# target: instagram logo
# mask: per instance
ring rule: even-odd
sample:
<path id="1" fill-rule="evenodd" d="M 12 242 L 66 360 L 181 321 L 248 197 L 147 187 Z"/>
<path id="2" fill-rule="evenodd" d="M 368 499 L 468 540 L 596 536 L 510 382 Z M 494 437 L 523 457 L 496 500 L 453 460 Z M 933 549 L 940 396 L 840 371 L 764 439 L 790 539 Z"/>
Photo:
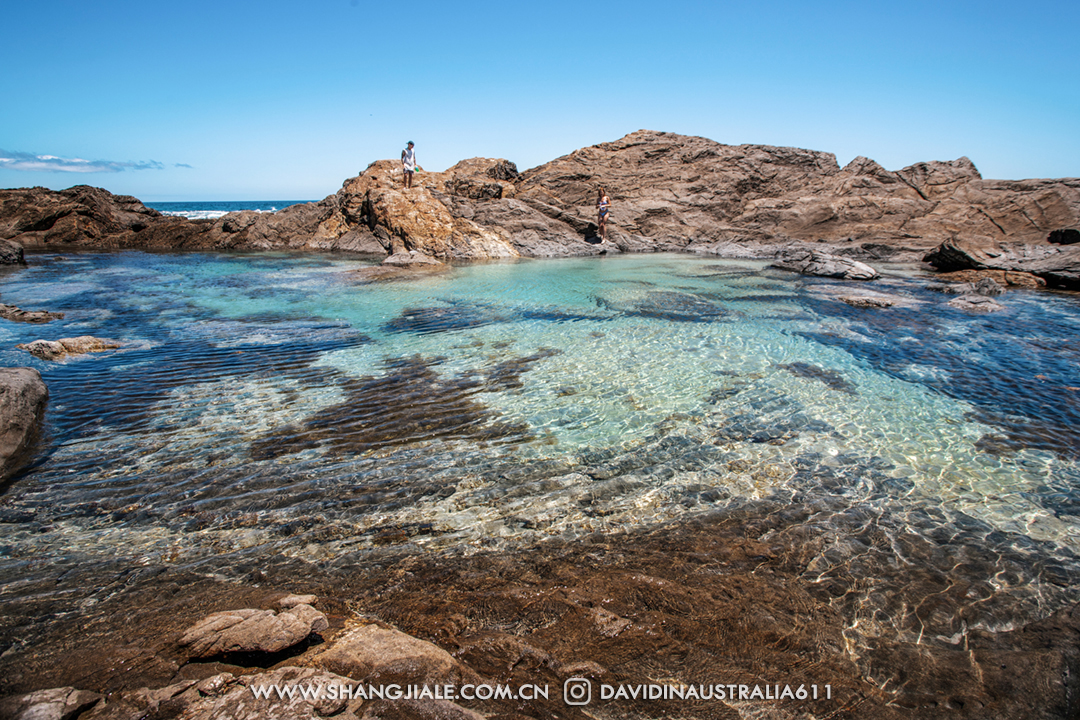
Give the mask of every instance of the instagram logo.
<path id="1" fill-rule="evenodd" d="M 569 678 L 564 682 L 563 693 L 563 698 L 566 705 L 577 706 L 589 705 L 591 699 L 592 686 L 590 680 L 583 678 Z"/>

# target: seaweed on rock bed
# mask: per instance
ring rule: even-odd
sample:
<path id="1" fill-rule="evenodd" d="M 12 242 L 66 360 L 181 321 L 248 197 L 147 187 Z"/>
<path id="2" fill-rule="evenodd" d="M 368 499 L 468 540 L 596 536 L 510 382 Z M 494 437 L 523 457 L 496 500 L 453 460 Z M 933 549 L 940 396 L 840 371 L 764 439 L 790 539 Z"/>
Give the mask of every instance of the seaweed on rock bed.
<path id="1" fill-rule="evenodd" d="M 342 379 L 340 385 L 346 400 L 320 410 L 302 423 L 276 429 L 251 445 L 251 457 L 258 460 L 277 457 L 315 448 L 326 448 L 333 452 L 355 454 L 434 439 L 466 439 L 475 441 L 526 442 L 533 438 L 528 424 L 502 421 L 498 413 L 475 399 L 477 393 L 522 388 L 520 377 L 538 361 L 556 355 L 558 351 L 542 349 L 531 355 L 502 361 L 487 371 L 470 376 L 443 377 L 432 369 L 443 361 L 415 356 L 387 360 L 385 375 Z"/>
<path id="2" fill-rule="evenodd" d="M 483 303 L 472 303 L 460 301 L 446 301 L 445 305 L 406 308 L 399 315 L 382 326 L 383 331 L 394 333 L 410 333 L 422 335 L 473 329 L 495 324 L 518 322 L 524 320 L 549 322 L 604 321 L 612 319 L 601 315 L 571 312 L 555 307 L 502 308 Z"/>
<path id="3" fill-rule="evenodd" d="M 599 306 L 628 316 L 649 318 L 677 322 L 712 322 L 721 318 L 729 313 L 719 305 L 696 294 L 672 291 L 652 291 L 640 298 L 627 302 L 617 302 L 598 297 L 596 302 Z"/>
<path id="4" fill-rule="evenodd" d="M 857 395 L 856 386 L 843 378 L 838 372 L 821 368 L 804 362 L 795 362 L 777 365 L 799 378 L 819 380 L 832 389 L 852 395 Z"/>

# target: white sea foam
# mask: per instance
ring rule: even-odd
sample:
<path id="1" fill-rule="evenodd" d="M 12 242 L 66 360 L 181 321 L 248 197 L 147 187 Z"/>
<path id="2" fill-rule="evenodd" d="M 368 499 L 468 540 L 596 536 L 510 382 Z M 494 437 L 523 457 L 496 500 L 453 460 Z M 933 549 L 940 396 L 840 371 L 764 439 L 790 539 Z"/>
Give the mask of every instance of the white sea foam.
<path id="1" fill-rule="evenodd" d="M 190 219 L 216 219 L 222 217 L 230 212 L 241 212 L 239 211 L 209 210 L 186 210 L 182 211 L 160 211 L 162 215 L 169 216 L 184 217 Z M 262 213 L 267 212 L 276 212 L 278 208 L 272 207 L 267 210 L 244 210 L 250 212 Z"/>

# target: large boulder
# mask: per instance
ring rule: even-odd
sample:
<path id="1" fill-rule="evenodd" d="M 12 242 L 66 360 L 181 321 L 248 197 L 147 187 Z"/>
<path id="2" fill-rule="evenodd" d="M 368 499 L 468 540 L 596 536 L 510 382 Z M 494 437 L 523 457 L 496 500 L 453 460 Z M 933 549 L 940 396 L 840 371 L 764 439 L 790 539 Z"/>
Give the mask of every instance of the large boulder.
<path id="1" fill-rule="evenodd" d="M 40 436 L 49 394 L 46 386 L 37 370 L 23 367 L 19 368 L 0 368 L 0 481 L 6 480 L 23 468 L 29 459 Z"/>

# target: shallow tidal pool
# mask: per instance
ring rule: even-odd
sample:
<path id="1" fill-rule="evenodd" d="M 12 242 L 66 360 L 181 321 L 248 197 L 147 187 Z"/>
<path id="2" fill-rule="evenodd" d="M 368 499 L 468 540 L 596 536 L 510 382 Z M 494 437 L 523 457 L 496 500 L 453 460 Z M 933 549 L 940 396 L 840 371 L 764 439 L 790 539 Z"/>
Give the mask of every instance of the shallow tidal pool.
<path id="1" fill-rule="evenodd" d="M 979 317 L 955 310 L 914 270 L 897 268 L 869 285 L 795 276 L 755 262 L 658 255 L 477 264 L 405 281 L 363 283 L 354 273 L 363 260 L 305 254 L 162 254 L 126 252 L 30 256 L 30 266 L 4 275 L 3 302 L 67 314 L 49 325 L 0 324 L 0 354 L 5 365 L 38 367 L 51 392 L 45 442 L 32 467 L 9 483 L 0 501 L 0 576 L 7 597 L 78 567 L 164 565 L 227 569 L 241 558 L 287 556 L 325 564 L 387 551 L 469 553 L 654 524 L 762 498 L 827 499 L 814 523 L 836 527 L 836 542 L 810 568 L 822 576 L 860 556 L 851 532 L 853 512 L 871 512 L 886 533 L 978 539 L 986 554 L 972 571 L 1010 598 L 1012 618 L 1041 616 L 1075 597 L 1080 521 L 1080 300 L 1075 294 L 1013 290 L 1003 297 L 1004 311 Z M 14 348 L 17 343 L 87 334 L 121 341 L 122 349 L 46 363 Z M 893 307 L 856 309 L 838 298 L 869 291 L 894 296 Z"/>

